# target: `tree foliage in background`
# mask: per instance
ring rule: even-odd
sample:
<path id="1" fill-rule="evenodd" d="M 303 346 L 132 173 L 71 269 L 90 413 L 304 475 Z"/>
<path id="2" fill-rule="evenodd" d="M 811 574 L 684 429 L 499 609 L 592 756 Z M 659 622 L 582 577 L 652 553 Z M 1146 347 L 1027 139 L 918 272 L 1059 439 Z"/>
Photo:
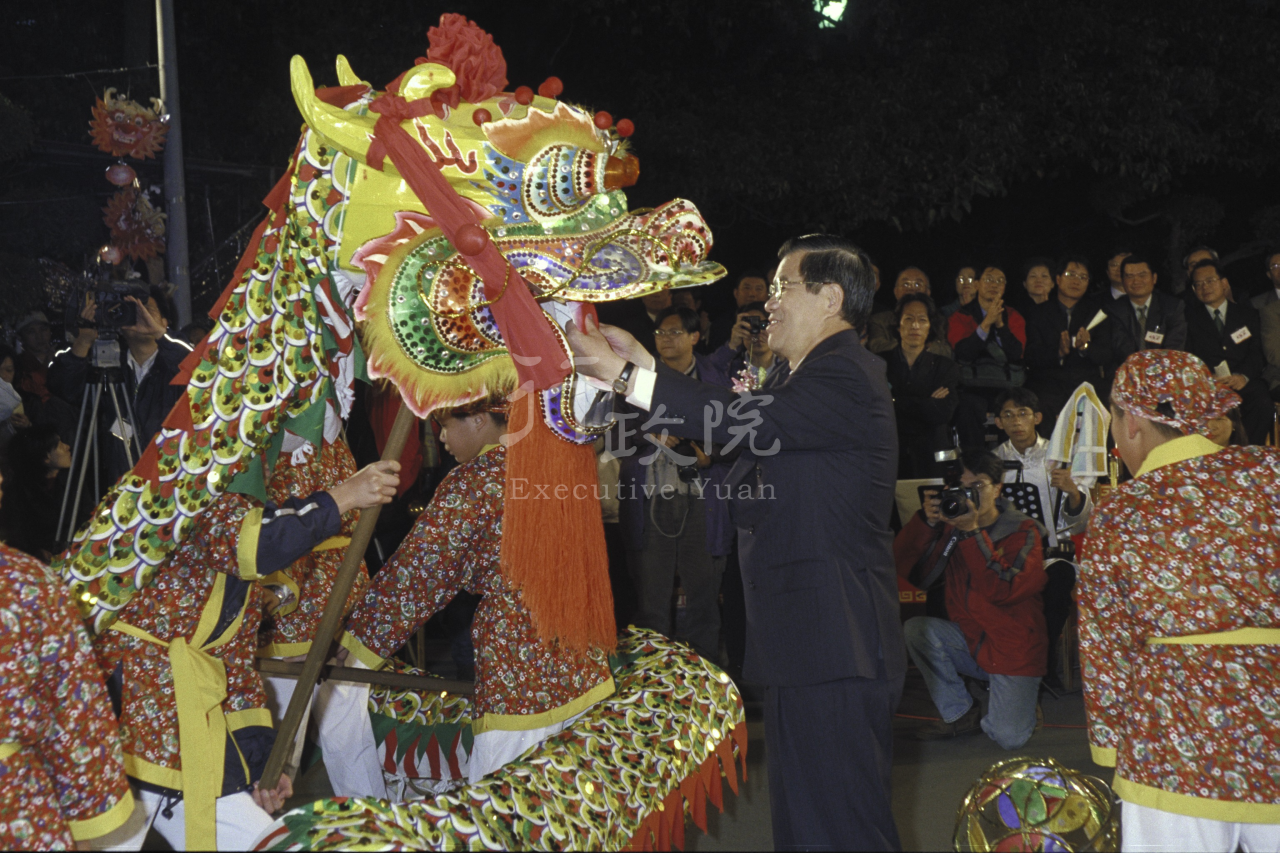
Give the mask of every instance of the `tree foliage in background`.
<path id="1" fill-rule="evenodd" d="M 402 0 L 360 5 L 336 0 L 258 0 L 231 4 L 178 4 L 185 147 L 188 155 L 281 167 L 293 149 L 300 121 L 289 92 L 287 58 L 299 52 L 310 62 L 318 83 L 334 83 L 333 58 L 344 52 L 357 72 L 381 88 L 426 51 L 425 31 L 445 11 L 462 12 L 491 32 L 506 54 L 510 84 L 534 86 L 553 73 L 563 79 L 566 99 L 634 120 L 643 178 L 631 194 L 638 205 L 680 196 L 694 199 L 713 223 L 756 220 L 783 232 L 816 227 L 846 232 L 877 222 L 914 232 L 964 218 L 980 200 L 1001 197 L 1024 181 L 1069 178 L 1099 217 L 1114 223 L 1165 222 L 1170 255 L 1213 229 L 1233 200 L 1186 189 L 1188 174 L 1244 174 L 1275 180 L 1280 159 L 1280 6 L 1273 0 L 1072 0 L 854 0 L 838 24 L 822 30 L 811 0 L 648 0 L 547 0 L 523 5 Z M 1 60 L 0 72 L 21 73 L 54 65 L 114 64 L 147 21 L 147 2 L 123 0 L 127 15 L 104 4 L 69 14 L 30 4 L 34 35 Z M 11 90 L 44 137 L 83 141 L 92 92 L 117 80 L 41 82 Z M 1260 211 L 1239 249 L 1252 251 L 1274 235 L 1278 213 Z M 149 97 L 148 73 L 136 82 L 133 97 Z"/>

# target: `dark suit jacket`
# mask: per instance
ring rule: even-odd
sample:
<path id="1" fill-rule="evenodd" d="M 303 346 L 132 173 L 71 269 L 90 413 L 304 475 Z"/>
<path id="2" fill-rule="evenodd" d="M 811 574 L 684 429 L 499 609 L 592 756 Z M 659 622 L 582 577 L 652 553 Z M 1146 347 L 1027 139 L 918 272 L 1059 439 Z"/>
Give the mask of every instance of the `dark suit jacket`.
<path id="1" fill-rule="evenodd" d="M 1036 306 L 1026 314 L 1027 332 L 1027 344 L 1023 360 L 1034 381 L 1063 376 L 1073 387 L 1084 381 L 1096 382 L 1102 375 L 1103 366 L 1111 361 L 1111 325 L 1109 319 L 1101 321 L 1090 333 L 1090 344 L 1083 353 L 1073 348 L 1065 357 L 1059 358 L 1059 346 L 1062 332 L 1066 330 L 1073 341 L 1081 328 L 1085 328 L 1104 306 L 1103 299 L 1087 296 L 1080 300 L 1072 309 L 1069 321 L 1066 307 L 1053 294 L 1048 301 Z"/>
<path id="2" fill-rule="evenodd" d="M 651 409 L 685 421 L 669 428 L 674 434 L 701 439 L 704 419 L 711 422 L 714 442 L 748 444 L 725 480 L 732 491 L 731 508 L 738 534 L 748 625 L 744 676 L 750 682 L 782 686 L 808 685 L 852 677 L 898 679 L 905 673 L 906 657 L 900 621 L 889 517 L 894 491 L 897 444 L 893 409 L 883 361 L 863 348 L 856 330 L 844 330 L 818 343 L 794 373 L 774 372 L 766 381 L 766 388 L 750 398 L 694 381 L 659 364 Z"/>
<path id="3" fill-rule="evenodd" d="M 926 350 L 919 355 L 915 363 L 909 366 L 899 345 L 882 356 L 886 363 L 886 378 L 890 385 L 895 412 L 899 443 L 898 480 L 941 476 L 933 458 L 933 453 L 951 446 L 947 430 L 957 406 L 959 398 L 960 368 L 952 359 L 939 356 Z M 940 387 L 947 387 L 951 393 L 942 398 L 933 398 L 933 393 Z"/>
<path id="4" fill-rule="evenodd" d="M 1113 374 L 1128 357 L 1139 350 L 1156 349 L 1185 350 L 1187 341 L 1187 323 L 1185 315 L 1185 304 L 1180 298 L 1156 291 L 1149 302 L 1146 332 L 1160 332 L 1164 336 L 1161 344 L 1147 342 L 1138 322 L 1136 312 L 1131 301 L 1127 297 L 1114 301 L 1106 307 L 1111 317 L 1111 362 L 1108 366 L 1108 375 Z"/>
<path id="5" fill-rule="evenodd" d="M 1266 366 L 1258 312 L 1247 306 L 1226 301 L 1224 305 L 1226 309 L 1224 331 L 1220 334 L 1207 308 L 1199 303 L 1188 308 L 1187 322 L 1188 330 L 1188 351 L 1204 361 L 1211 371 L 1225 359 L 1233 374 L 1243 375 L 1252 380 L 1260 380 Z M 1230 336 L 1241 328 L 1248 328 L 1250 337 L 1239 343 L 1234 342 Z"/>

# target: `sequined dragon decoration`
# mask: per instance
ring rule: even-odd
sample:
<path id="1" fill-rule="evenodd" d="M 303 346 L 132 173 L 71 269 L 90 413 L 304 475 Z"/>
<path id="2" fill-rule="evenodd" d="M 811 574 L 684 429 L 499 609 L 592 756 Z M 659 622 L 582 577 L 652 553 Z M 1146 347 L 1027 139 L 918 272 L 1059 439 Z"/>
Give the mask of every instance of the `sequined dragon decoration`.
<path id="1" fill-rule="evenodd" d="M 337 61 L 338 86 L 316 89 L 301 57 L 291 63 L 293 94 L 306 123 L 286 174 L 263 202 L 269 210 L 211 315 L 216 325 L 173 380 L 187 389 L 134 469 L 113 487 L 55 565 L 70 586 L 93 632 L 102 632 L 186 536 L 194 520 L 227 490 L 245 490 L 261 456 L 278 446 L 283 428 L 319 444 L 325 406 L 346 417 L 355 378 L 387 378 L 417 415 L 521 387 L 527 391 L 548 430 L 567 445 L 586 445 L 607 426 L 588 422 L 595 393 L 573 373 L 562 326 L 602 302 L 717 280 L 725 270 L 707 259 L 712 235 L 692 204 L 679 199 L 644 212 L 630 212 L 622 189 L 635 181 L 639 168 L 616 129 L 597 126 L 598 115 L 523 87 L 505 92 L 505 64 L 491 38 L 460 16 L 446 15 L 431 33 L 431 52 L 381 92 L 358 78 L 342 56 Z M 439 55 L 461 71 L 431 59 Z M 466 54 L 478 42 L 481 56 Z"/>
<path id="2" fill-rule="evenodd" d="M 633 629 L 622 638 L 611 664 L 618 692 L 531 753 L 478 782 L 443 794 L 400 804 L 374 799 L 325 799 L 289 811 L 263 836 L 256 849 L 284 851 L 389 850 L 664 850 L 683 847 L 686 817 L 705 832 L 707 803 L 722 809 L 722 778 L 738 793 L 737 762 L 745 779 L 747 736 L 741 697 L 727 676 L 692 652 L 654 632 Z M 469 735 L 468 704 L 464 697 L 378 690 L 371 697 L 371 713 L 388 777 L 404 774 L 418 762 L 438 778 L 457 778 Z"/>

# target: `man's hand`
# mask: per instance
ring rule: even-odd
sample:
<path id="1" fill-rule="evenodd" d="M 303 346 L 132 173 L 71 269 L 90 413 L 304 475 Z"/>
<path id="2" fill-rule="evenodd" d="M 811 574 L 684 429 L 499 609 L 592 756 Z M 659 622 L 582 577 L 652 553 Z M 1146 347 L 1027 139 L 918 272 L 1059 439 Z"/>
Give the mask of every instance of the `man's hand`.
<path id="1" fill-rule="evenodd" d="M 1075 500 L 1080 498 L 1081 493 L 1079 487 L 1071 477 L 1070 469 L 1066 468 L 1059 468 L 1051 471 L 1049 479 L 1050 485 L 1069 495 Z"/>
<path id="2" fill-rule="evenodd" d="M 10 415 L 9 423 L 14 430 L 17 430 L 29 428 L 32 424 L 29 418 L 22 412 L 16 410 Z"/>
<path id="3" fill-rule="evenodd" d="M 1077 333 L 1074 344 L 1075 348 L 1082 351 L 1086 349 L 1091 341 L 1091 336 L 1089 330 L 1082 326 Z"/>
<path id="4" fill-rule="evenodd" d="M 1060 334 L 1058 353 L 1058 357 L 1062 358 L 1070 353 L 1072 346 L 1068 330 L 1063 330 Z"/>
<path id="5" fill-rule="evenodd" d="M 72 344 L 72 354 L 79 358 L 87 358 L 90 350 L 98 337 L 97 329 L 91 326 L 82 326 L 77 330 L 77 334 Z M 85 294 L 85 301 L 78 319 L 90 324 L 95 323 L 96 311 L 96 300 L 92 292 Z"/>
<path id="6" fill-rule="evenodd" d="M 293 795 L 292 780 L 286 775 L 281 775 L 279 782 L 275 789 L 271 791 L 262 791 L 259 787 L 259 783 L 255 783 L 251 791 L 251 795 L 255 803 L 269 814 L 273 814 L 282 808 L 286 800 Z"/>
<path id="7" fill-rule="evenodd" d="M 972 532 L 978 530 L 978 515 L 977 508 L 972 501 L 966 499 L 966 503 L 968 507 L 968 512 L 953 519 L 949 522 L 956 528 L 964 532 Z"/>
<path id="8" fill-rule="evenodd" d="M 751 334 L 749 326 L 747 322 L 747 315 L 744 314 L 739 316 L 732 329 L 730 339 L 728 343 L 731 349 L 736 349 L 745 345 Z"/>
<path id="9" fill-rule="evenodd" d="M 571 321 L 565 329 L 566 337 L 575 356 L 575 369 L 582 374 L 606 382 L 611 382 L 618 378 L 627 360 L 652 370 L 654 364 L 653 359 L 638 341 L 625 330 L 607 325 L 597 325 L 593 318 L 587 316 L 584 327 L 580 329 Z"/>
<path id="10" fill-rule="evenodd" d="M 1224 379 L 1224 384 L 1233 390 L 1238 391 L 1242 390 L 1249 381 L 1248 377 L 1237 374 L 1233 374 Z"/>
<path id="11" fill-rule="evenodd" d="M 930 396 L 935 399 L 943 399 L 949 396 L 950 390 L 947 386 L 942 386 L 935 390 Z"/>
<path id="12" fill-rule="evenodd" d="M 922 503 L 922 510 L 926 521 L 930 527 L 935 527 L 944 520 L 941 514 L 940 505 L 940 499 L 936 490 L 934 491 L 925 491 Z"/>
<path id="13" fill-rule="evenodd" d="M 168 330 L 164 322 L 152 315 L 145 304 L 135 297 L 129 296 L 125 298 L 136 306 L 136 321 L 134 325 L 121 327 L 122 332 L 139 334 L 148 336 L 158 340 L 164 336 Z"/>
<path id="14" fill-rule="evenodd" d="M 1003 314 L 1003 302 L 1002 298 L 997 298 L 987 313 L 980 325 L 988 332 L 994 327 L 1004 327 Z"/>
<path id="15" fill-rule="evenodd" d="M 388 503 L 395 497 L 399 482 L 400 463 L 394 460 L 375 462 L 366 467 L 350 478 L 329 490 L 330 495 L 336 503 L 341 514 L 354 509 L 362 509 Z"/>
<path id="16" fill-rule="evenodd" d="M 669 434 L 662 436 L 651 433 L 645 435 L 654 442 L 663 444 L 669 448 L 673 448 L 682 441 L 679 437 Z"/>

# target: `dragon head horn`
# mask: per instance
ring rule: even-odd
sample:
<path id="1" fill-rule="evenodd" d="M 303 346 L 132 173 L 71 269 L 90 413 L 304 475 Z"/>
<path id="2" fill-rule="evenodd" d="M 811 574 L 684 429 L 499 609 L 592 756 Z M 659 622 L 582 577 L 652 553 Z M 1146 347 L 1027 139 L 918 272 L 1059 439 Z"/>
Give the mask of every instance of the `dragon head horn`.
<path id="1" fill-rule="evenodd" d="M 305 60 L 296 54 L 290 62 L 291 85 L 295 101 L 305 121 L 313 130 L 327 141 L 361 163 L 367 163 L 366 156 L 375 127 L 376 119 L 372 116 L 362 116 L 328 104 L 316 97 L 314 83 Z M 456 81 L 454 73 L 445 66 L 434 63 L 423 63 L 405 74 L 400 83 L 399 94 L 410 101 L 428 97 L 436 90 L 453 86 Z M 343 57 L 339 59 L 339 76 L 344 68 L 351 72 Z M 390 163 L 384 167 L 391 170 Z"/>
<path id="2" fill-rule="evenodd" d="M 371 86 L 368 82 L 360 78 L 354 71 L 345 55 L 339 54 L 336 58 L 335 64 L 339 82 L 339 85 L 344 86 L 360 85 Z"/>

